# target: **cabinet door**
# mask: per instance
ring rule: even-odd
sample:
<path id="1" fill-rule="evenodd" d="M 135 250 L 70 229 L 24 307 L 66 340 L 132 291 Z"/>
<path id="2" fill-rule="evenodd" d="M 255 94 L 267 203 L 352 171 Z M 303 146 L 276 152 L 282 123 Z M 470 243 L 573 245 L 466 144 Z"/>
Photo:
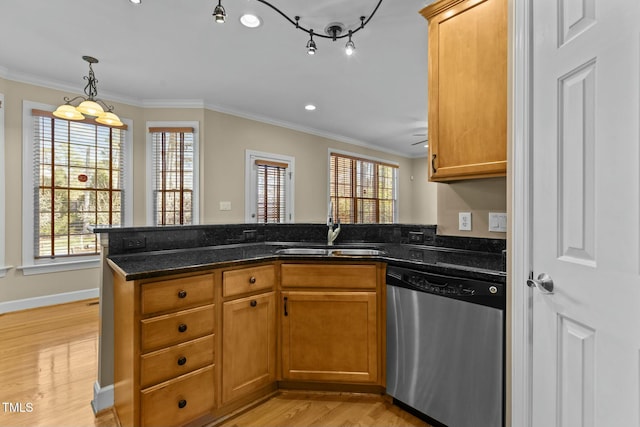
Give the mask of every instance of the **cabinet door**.
<path id="1" fill-rule="evenodd" d="M 290 291 L 282 293 L 282 373 L 284 379 L 372 383 L 378 382 L 377 326 L 376 292 L 314 292 Z"/>
<path id="2" fill-rule="evenodd" d="M 428 85 L 429 89 L 429 176 L 431 181 L 443 181 L 505 175 L 507 154 L 506 143 L 507 121 L 507 9 L 505 0 L 446 0 L 432 4 L 421 12 L 429 21 Z"/>
<path id="3" fill-rule="evenodd" d="M 269 292 L 257 295 L 230 301 L 223 303 L 222 390 L 222 402 L 226 403 L 254 391 L 275 381 L 276 334 L 275 299 L 275 292 Z"/>

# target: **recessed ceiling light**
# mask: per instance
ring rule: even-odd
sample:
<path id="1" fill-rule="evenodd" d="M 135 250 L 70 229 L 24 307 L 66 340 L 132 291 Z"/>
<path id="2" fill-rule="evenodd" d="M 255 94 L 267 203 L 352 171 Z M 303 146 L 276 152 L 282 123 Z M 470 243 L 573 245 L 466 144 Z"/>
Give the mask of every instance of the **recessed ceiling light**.
<path id="1" fill-rule="evenodd" d="M 312 104 L 308 104 L 304 106 L 307 111 L 312 111 L 316 109 L 316 106 Z"/>
<path id="2" fill-rule="evenodd" d="M 128 0 L 133 4 L 141 4 L 142 0 Z"/>
<path id="3" fill-rule="evenodd" d="M 261 24 L 261 20 L 258 16 L 251 14 L 245 14 L 240 17 L 240 22 L 245 26 L 249 28 L 256 28 L 260 26 Z"/>

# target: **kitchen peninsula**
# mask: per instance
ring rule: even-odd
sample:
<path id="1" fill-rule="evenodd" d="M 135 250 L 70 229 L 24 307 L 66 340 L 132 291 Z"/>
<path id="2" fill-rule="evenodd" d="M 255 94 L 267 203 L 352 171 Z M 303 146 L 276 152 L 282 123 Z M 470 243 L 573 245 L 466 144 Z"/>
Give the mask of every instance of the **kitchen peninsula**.
<path id="1" fill-rule="evenodd" d="M 122 425 L 155 425 L 160 420 L 176 425 L 188 423 L 204 424 L 227 416 L 281 388 L 381 392 L 385 391 L 386 265 L 394 265 L 492 282 L 504 286 L 504 240 L 436 236 L 435 226 L 407 225 L 345 225 L 331 251 L 282 251 L 286 248 L 326 249 L 326 226 L 314 224 L 240 224 L 174 227 L 148 227 L 96 230 L 102 237 L 104 259 L 102 297 L 101 383 L 107 381 L 109 361 L 115 361 L 113 372 L 116 409 Z M 113 355 L 108 338 L 115 332 Z M 109 298 L 114 300 L 109 317 Z"/>

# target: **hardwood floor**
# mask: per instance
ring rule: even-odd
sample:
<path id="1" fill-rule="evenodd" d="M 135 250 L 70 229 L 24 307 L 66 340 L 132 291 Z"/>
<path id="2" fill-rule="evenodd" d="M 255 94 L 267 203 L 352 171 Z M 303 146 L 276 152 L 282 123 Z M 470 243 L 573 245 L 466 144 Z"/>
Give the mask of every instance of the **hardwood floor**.
<path id="1" fill-rule="evenodd" d="M 0 426 L 25 427 L 41 426 L 46 427 L 117 427 L 118 423 L 111 410 L 104 411 L 95 417 L 90 405 L 97 369 L 98 323 L 98 310 L 97 299 L 0 315 Z M 429 425 L 386 401 L 382 396 L 356 394 L 288 392 L 284 391 L 248 412 L 225 422 L 222 426 L 262 426 L 266 427 L 307 426 L 427 426 Z"/>
<path id="2" fill-rule="evenodd" d="M 283 391 L 278 395 L 247 412 L 220 425 L 220 427 L 294 427 L 307 426 L 330 427 L 369 426 L 418 426 L 429 427 L 428 424 L 388 402 L 381 396 L 364 394 L 342 393 L 289 392 Z"/>

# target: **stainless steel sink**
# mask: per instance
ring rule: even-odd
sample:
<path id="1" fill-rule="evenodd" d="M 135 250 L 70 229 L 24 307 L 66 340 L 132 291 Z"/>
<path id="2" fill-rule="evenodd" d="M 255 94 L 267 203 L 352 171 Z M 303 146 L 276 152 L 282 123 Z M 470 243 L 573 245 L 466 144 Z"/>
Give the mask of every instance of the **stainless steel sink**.
<path id="1" fill-rule="evenodd" d="M 337 249 L 331 250 L 331 255 L 336 256 L 377 256 L 383 253 L 381 250 L 374 249 L 346 248 L 344 249 Z"/>
<path id="2" fill-rule="evenodd" d="M 330 250 L 319 248 L 284 248 L 286 249 L 281 249 L 276 252 L 277 254 L 286 255 L 321 255 L 325 256 L 330 255 Z"/>
<path id="3" fill-rule="evenodd" d="M 377 256 L 383 253 L 382 251 L 376 249 L 354 248 L 338 248 L 334 249 L 314 248 L 286 248 L 276 251 L 277 254 L 284 255 L 309 255 L 332 256 Z"/>

